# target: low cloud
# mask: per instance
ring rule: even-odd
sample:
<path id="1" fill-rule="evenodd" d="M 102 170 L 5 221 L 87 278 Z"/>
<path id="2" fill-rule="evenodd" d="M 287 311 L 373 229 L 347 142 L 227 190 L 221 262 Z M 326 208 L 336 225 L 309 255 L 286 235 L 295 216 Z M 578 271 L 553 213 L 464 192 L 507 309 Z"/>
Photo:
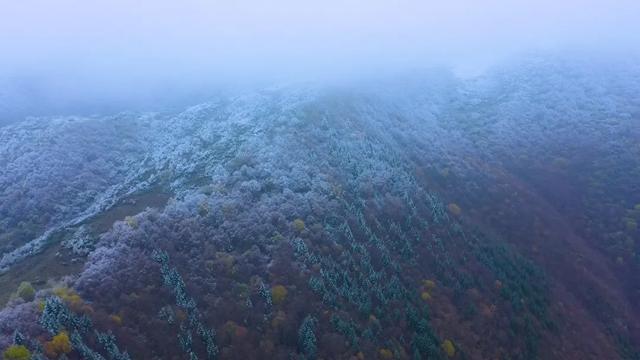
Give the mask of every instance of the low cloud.
<path id="1" fill-rule="evenodd" d="M 626 0 L 610 2 L 592 0 L 484 1 L 458 0 L 444 2 L 409 0 L 387 1 L 376 0 L 272 1 L 248 0 L 221 1 L 189 0 L 185 1 L 149 0 L 136 1 L 25 0 L 4 3 L 0 12 L 0 85 L 0 96 L 6 98 L 22 92 L 26 98 L 40 99 L 40 104 L 56 104 L 60 113 L 74 104 L 148 104 L 172 97 L 188 98 L 204 89 L 261 86 L 276 82 L 337 79 L 383 75 L 388 73 L 442 65 L 474 71 L 516 53 L 578 50 L 600 55 L 625 56 L 638 53 L 640 45 L 640 2 Z M 37 113 L 37 102 L 33 106 L 27 101 L 26 107 Z"/>

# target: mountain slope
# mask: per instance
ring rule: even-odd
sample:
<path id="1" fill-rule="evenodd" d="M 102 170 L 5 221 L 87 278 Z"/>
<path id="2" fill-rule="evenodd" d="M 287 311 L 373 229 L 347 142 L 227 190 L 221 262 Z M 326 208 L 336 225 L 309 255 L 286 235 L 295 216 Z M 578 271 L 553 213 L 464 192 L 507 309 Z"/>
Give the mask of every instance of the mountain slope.
<path id="1" fill-rule="evenodd" d="M 610 69 L 548 60 L 499 69 L 480 79 L 463 81 L 442 72 L 363 87 L 270 89 L 243 97 L 213 101 L 176 114 L 128 114 L 107 118 L 68 118 L 20 123 L 0 128 L 2 143 L 2 234 L 1 286 L 18 288 L 20 264 L 68 262 L 85 265 L 52 272 L 48 284 L 41 278 L 35 300 L 15 298 L 0 314 L 0 347 L 9 346 L 17 329 L 32 352 L 63 329 L 71 335 L 72 357 L 149 358 L 364 358 L 638 358 L 638 239 L 637 175 L 640 170 L 638 78 L 636 68 Z M 36 303 L 47 298 L 41 315 Z M 105 331 L 112 331 L 116 338 L 106 341 Z"/>

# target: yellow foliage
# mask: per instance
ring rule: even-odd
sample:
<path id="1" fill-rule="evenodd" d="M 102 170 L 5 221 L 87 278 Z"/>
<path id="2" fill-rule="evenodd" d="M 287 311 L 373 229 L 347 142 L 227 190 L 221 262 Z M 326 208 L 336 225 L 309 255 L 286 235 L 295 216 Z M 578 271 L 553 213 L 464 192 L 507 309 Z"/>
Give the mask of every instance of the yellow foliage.
<path id="1" fill-rule="evenodd" d="M 461 208 L 455 203 L 450 203 L 447 207 L 447 208 L 451 214 L 457 216 L 461 214 Z"/>
<path id="2" fill-rule="evenodd" d="M 134 229 L 138 227 L 138 220 L 134 217 L 130 216 L 126 216 L 125 219 L 125 223 L 126 221 L 127 225 Z"/>
<path id="3" fill-rule="evenodd" d="M 434 289 L 436 286 L 435 282 L 433 280 L 427 279 L 428 280 L 423 280 L 423 285 L 429 290 Z"/>
<path id="4" fill-rule="evenodd" d="M 283 324 L 286 320 L 286 316 L 285 312 L 281 311 L 277 311 L 271 322 L 272 327 L 277 328 Z"/>
<path id="5" fill-rule="evenodd" d="M 53 289 L 54 296 L 55 295 L 59 297 L 64 300 L 71 294 L 73 293 L 73 290 L 70 289 L 66 287 L 57 287 Z"/>
<path id="6" fill-rule="evenodd" d="M 53 293 L 72 307 L 78 309 L 83 305 L 83 301 L 79 295 L 73 290 L 66 287 L 58 287 L 53 290 Z"/>
<path id="7" fill-rule="evenodd" d="M 175 311 L 176 319 L 177 319 L 179 323 L 185 321 L 187 317 L 187 315 L 182 309 L 178 309 Z"/>
<path id="8" fill-rule="evenodd" d="M 59 334 L 54 336 L 51 341 L 45 343 L 44 346 L 45 354 L 50 358 L 56 358 L 63 354 L 67 354 L 71 352 L 72 348 L 68 334 L 65 332 L 60 332 Z"/>
<path id="9" fill-rule="evenodd" d="M 276 234 L 272 236 L 271 240 L 276 243 L 277 243 L 281 242 L 285 240 L 284 235 L 283 237 L 280 233 L 276 233 Z"/>
<path id="10" fill-rule="evenodd" d="M 452 341 L 448 339 L 446 339 L 442 344 L 442 348 L 448 357 L 452 357 L 455 355 L 456 351 L 455 347 Z"/>
<path id="11" fill-rule="evenodd" d="M 389 360 L 393 359 L 393 354 L 391 351 L 391 350 L 383 348 L 379 350 L 379 354 L 381 359 L 385 360 Z"/>
<path id="12" fill-rule="evenodd" d="M 426 291 L 425 291 L 421 293 L 421 296 L 422 300 L 427 301 L 431 299 L 431 295 Z"/>
<path id="13" fill-rule="evenodd" d="M 282 303 L 285 299 L 287 295 L 288 292 L 286 288 L 282 285 L 276 285 L 271 289 L 273 303 L 277 305 Z"/>
<path id="14" fill-rule="evenodd" d="M 71 294 L 67 299 L 70 305 L 74 306 L 75 305 L 81 305 L 83 301 L 79 295 L 77 294 Z"/>
<path id="15" fill-rule="evenodd" d="M 295 219 L 293 223 L 294 228 L 299 232 L 301 232 L 305 230 L 305 224 L 303 220 L 301 219 Z"/>
<path id="16" fill-rule="evenodd" d="M 121 316 L 114 314 L 115 315 L 111 315 L 110 318 L 116 325 L 121 326 L 123 321 Z"/>
<path id="17" fill-rule="evenodd" d="M 27 360 L 31 359 L 31 355 L 29 350 L 25 346 L 21 345 L 12 345 L 5 350 L 3 354 L 3 360 Z"/>

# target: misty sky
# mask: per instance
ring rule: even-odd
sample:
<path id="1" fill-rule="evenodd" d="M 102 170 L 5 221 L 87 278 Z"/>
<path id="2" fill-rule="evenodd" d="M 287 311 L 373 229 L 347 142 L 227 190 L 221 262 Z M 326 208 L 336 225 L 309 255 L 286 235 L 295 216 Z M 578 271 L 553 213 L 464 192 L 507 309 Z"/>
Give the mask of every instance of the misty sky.
<path id="1" fill-rule="evenodd" d="M 170 1 L 164 0 L 19 0 L 0 0 L 0 79 L 16 77 L 50 83 L 57 93 L 88 94 L 122 93 L 131 96 L 132 87 L 144 92 L 155 87 L 169 86 L 183 88 L 205 84 L 263 81 L 290 81 L 415 69 L 441 64 L 464 68 L 480 67 L 512 54 L 532 51 L 587 50 L 596 52 L 635 53 L 640 49 L 640 0 L 550 0 L 512 1 L 451 0 L 447 1 L 415 0 L 335 0 L 311 1 L 289 0 Z"/>

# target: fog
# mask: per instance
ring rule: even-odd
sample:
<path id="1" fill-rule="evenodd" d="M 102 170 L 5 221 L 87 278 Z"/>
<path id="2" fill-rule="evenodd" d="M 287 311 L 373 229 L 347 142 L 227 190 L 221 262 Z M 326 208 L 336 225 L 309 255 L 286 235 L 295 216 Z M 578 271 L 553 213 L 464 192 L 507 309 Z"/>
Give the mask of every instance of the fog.
<path id="1" fill-rule="evenodd" d="M 573 51 L 590 56 L 634 57 L 640 48 L 640 3 L 632 0 L 608 1 L 587 0 L 489 1 L 456 0 L 452 1 L 373 0 L 275 1 L 240 0 L 228 1 L 156 1 L 3 0 L 0 10 L 0 116 L 3 120 L 47 113 L 119 111 L 129 108 L 156 108 L 161 104 L 195 102 L 217 91 L 230 91 L 279 83 L 307 81 L 330 81 L 386 75 L 444 65 L 462 74 L 474 75 L 496 62 L 525 53 L 549 53 Z"/>

